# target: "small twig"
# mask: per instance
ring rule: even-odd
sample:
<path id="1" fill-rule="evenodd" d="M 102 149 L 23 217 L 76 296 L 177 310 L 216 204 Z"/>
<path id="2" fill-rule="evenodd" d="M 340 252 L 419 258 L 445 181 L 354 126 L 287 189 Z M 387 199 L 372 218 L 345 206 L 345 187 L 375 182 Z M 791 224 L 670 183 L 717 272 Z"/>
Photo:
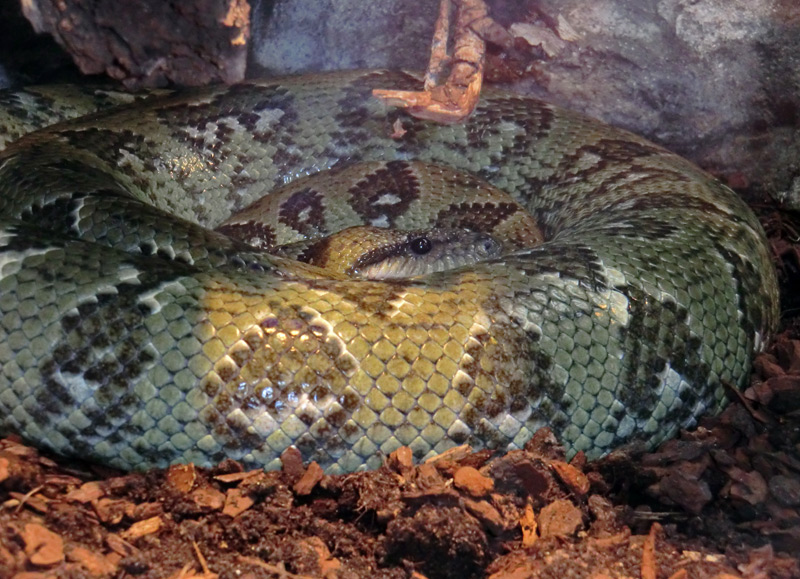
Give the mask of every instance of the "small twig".
<path id="1" fill-rule="evenodd" d="M 28 492 L 20 499 L 19 498 L 19 503 L 15 509 L 15 513 L 18 513 L 24 506 L 29 499 L 43 488 L 43 484 L 39 486 L 35 487 Z"/>
<path id="2" fill-rule="evenodd" d="M 204 574 L 211 574 L 205 558 L 200 550 L 198 545 L 196 541 L 192 541 L 193 546 L 198 560 L 200 564 Z"/>

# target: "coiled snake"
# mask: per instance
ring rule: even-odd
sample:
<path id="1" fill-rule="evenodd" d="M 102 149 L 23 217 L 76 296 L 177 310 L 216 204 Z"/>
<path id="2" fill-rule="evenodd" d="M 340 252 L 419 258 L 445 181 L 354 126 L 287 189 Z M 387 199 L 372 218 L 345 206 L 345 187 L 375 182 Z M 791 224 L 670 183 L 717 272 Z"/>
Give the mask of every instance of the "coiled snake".
<path id="1" fill-rule="evenodd" d="M 725 384 L 746 385 L 753 355 L 777 320 L 776 283 L 762 229 L 737 195 L 683 159 L 633 135 L 528 98 L 489 91 L 465 125 L 439 126 L 384 107 L 370 96 L 371 88 L 417 88 L 418 80 L 402 73 L 356 72 L 272 80 L 156 98 L 55 125 L 18 139 L 0 158 L 0 432 L 16 432 L 40 446 L 127 469 L 191 460 L 204 465 L 230 456 L 252 465 L 277 466 L 280 453 L 292 444 L 333 473 L 378 465 L 386 452 L 408 444 L 420 458 L 461 443 L 498 448 L 519 447 L 543 424 L 551 427 L 570 450 L 596 456 L 635 438 L 654 445 L 723 405 Z M 386 162 L 351 186 L 350 195 L 326 201 L 312 183 L 295 188 L 266 237 L 280 230 L 324 232 L 326 214 L 345 209 L 368 225 L 387 226 L 418 204 L 420 179 L 410 167 L 415 160 L 449 167 L 480 190 L 479 178 L 510 194 L 535 217 L 546 241 L 529 249 L 516 248 L 471 265 L 403 280 L 358 280 L 248 248 L 211 229 L 275 187 L 313 173 L 365 161 Z M 472 207 L 490 227 L 501 219 L 474 199 L 445 210 L 460 228 L 469 220 L 451 216 Z M 19 97 L 7 96 L 6 104 L 19 108 Z"/>

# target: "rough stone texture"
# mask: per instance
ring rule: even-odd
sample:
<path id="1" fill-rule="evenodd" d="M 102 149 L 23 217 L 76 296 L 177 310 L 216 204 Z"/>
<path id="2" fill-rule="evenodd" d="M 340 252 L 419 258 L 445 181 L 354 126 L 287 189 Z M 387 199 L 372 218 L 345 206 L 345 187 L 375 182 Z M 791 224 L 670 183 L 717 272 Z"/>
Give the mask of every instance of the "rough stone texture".
<path id="1" fill-rule="evenodd" d="M 24 13 L 36 31 L 49 33 L 70 53 L 81 71 L 87 74 L 104 73 L 131 88 L 146 86 L 163 86 L 168 83 L 183 85 L 203 85 L 217 82 L 230 83 L 243 79 L 246 61 L 246 43 L 249 33 L 249 6 L 246 0 L 198 0 L 193 2 L 167 3 L 157 0 L 122 3 L 111 0 L 27 0 L 22 3 Z"/>
<path id="2" fill-rule="evenodd" d="M 752 187 L 751 193 L 773 195 L 780 199 L 800 193 L 800 142 L 797 129 L 800 100 L 800 6 L 792 0 L 649 0 L 645 1 L 605 0 L 588 4 L 579 0 L 539 1 L 540 10 L 552 18 L 560 16 L 570 24 L 579 37 L 551 60 L 536 62 L 531 79 L 520 84 L 531 92 L 643 134 L 688 157 L 739 188 Z"/>
<path id="3" fill-rule="evenodd" d="M 251 64 L 255 65 L 255 72 L 290 73 L 309 71 L 381 67 L 422 69 L 427 65 L 431 38 L 438 8 L 438 0 L 378 0 L 369 2 L 346 0 L 279 0 L 254 2 L 253 21 L 253 44 L 251 50 Z"/>

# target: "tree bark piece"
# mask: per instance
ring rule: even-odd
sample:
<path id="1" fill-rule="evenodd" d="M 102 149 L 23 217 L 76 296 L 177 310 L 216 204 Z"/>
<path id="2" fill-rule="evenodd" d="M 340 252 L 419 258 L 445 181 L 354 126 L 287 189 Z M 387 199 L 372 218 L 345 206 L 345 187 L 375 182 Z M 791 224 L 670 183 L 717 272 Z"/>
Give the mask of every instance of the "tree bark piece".
<path id="1" fill-rule="evenodd" d="M 86 74 L 106 74 L 131 88 L 161 86 L 172 84 L 188 86 L 215 83 L 232 83 L 244 78 L 250 9 L 247 0 L 202 0 L 173 3 L 160 0 L 143 0 L 135 2 L 120 2 L 113 0 L 23 0 L 22 5 L 24 14 L 39 33 L 48 32 L 68 51 L 79 68 Z"/>

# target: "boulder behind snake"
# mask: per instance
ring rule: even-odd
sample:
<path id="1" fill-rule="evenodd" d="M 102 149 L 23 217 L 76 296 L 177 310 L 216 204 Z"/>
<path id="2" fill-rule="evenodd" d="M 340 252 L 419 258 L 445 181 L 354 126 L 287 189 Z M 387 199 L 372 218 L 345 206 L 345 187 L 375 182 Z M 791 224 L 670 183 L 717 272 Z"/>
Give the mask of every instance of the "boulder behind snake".
<path id="1" fill-rule="evenodd" d="M 752 356 L 777 322 L 777 285 L 763 233 L 753 214 L 734 193 L 683 159 L 635 136 L 528 98 L 490 91 L 465 125 L 438 126 L 386 108 L 370 97 L 371 88 L 415 88 L 419 81 L 402 73 L 360 72 L 280 79 L 157 98 L 58 124 L 21 138 L 0 155 L 0 432 L 17 432 L 40 446 L 125 468 L 141 468 L 191 460 L 204 465 L 229 456 L 253 465 L 277 466 L 280 453 L 292 444 L 332 472 L 377 466 L 385 454 L 405 443 L 421 458 L 460 443 L 501 448 L 522 446 L 539 426 L 550 426 L 570 450 L 597 456 L 635 438 L 652 446 L 724 404 L 726 383 L 739 387 L 747 384 Z M 273 188 L 304 175 L 363 161 L 403 162 L 412 160 L 446 165 L 478 177 L 506 191 L 533 214 L 546 242 L 473 265 L 409 280 L 378 282 L 328 277 L 313 266 L 263 254 L 211 229 Z M 325 216 L 326 203 L 311 189 L 281 218 L 297 229 Z M 387 193 L 380 178 L 360 188 L 365 198 Z M 414 200 L 390 194 L 395 214 Z"/>

